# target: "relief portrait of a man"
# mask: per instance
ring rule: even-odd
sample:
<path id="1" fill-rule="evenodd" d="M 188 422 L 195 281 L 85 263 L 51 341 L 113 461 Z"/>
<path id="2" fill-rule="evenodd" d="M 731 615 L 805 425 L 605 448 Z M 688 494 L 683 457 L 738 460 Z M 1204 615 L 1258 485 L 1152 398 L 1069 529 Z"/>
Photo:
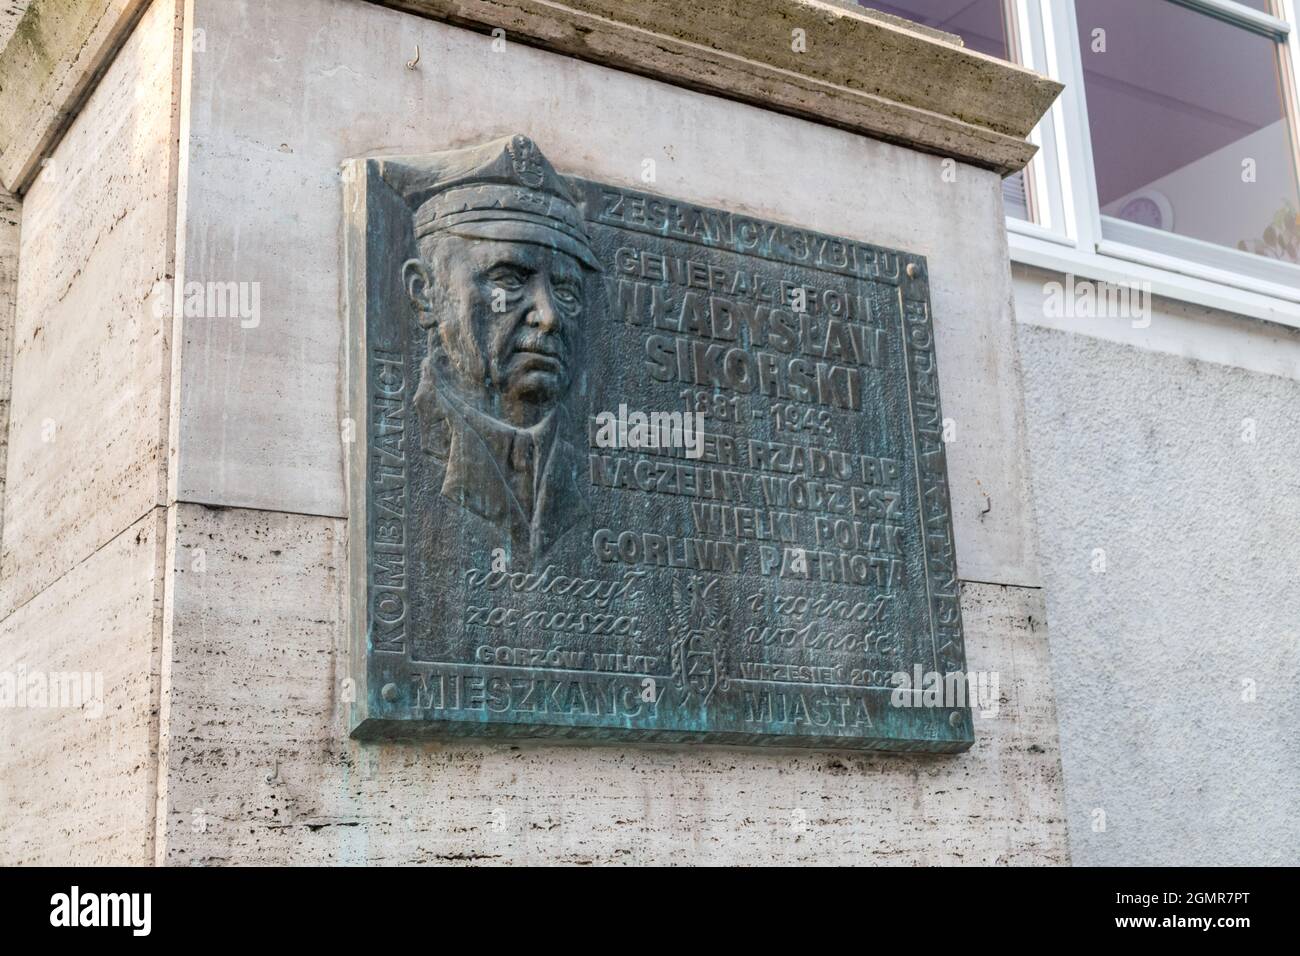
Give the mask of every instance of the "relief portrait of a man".
<path id="1" fill-rule="evenodd" d="M 411 206 L 418 255 L 401 265 L 403 287 L 429 343 L 414 401 L 426 450 L 446 464 L 440 494 L 507 531 L 511 554 L 534 562 L 588 512 L 580 482 L 584 459 L 574 445 L 575 422 L 567 407 L 575 376 L 574 348 L 587 323 L 587 276 L 601 269 L 584 230 L 582 217 L 566 185 L 530 139 L 519 134 L 478 146 L 410 159 L 383 160 L 383 176 Z"/>

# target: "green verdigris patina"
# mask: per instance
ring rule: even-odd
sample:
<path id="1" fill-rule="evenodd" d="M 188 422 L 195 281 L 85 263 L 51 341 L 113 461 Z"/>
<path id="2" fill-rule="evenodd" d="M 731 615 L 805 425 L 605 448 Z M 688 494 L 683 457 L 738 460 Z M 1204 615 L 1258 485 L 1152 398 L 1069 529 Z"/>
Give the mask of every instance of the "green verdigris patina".
<path id="1" fill-rule="evenodd" d="M 937 751 L 964 751 L 974 739 L 964 688 L 965 662 L 925 261 L 920 257 L 617 186 L 560 176 L 530 139 L 519 135 L 429 156 L 357 160 L 346 167 L 350 460 L 351 723 L 354 737 L 372 739 L 448 735 L 576 738 Z"/>

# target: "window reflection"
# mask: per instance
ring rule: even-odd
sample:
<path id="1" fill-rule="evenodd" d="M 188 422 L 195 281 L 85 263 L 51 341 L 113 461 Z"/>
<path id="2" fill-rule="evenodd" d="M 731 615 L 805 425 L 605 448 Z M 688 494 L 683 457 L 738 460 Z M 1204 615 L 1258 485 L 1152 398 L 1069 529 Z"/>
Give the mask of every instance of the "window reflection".
<path id="1" fill-rule="evenodd" d="M 1268 37 L 1166 0 L 1076 0 L 1086 95 L 1099 200 L 1103 215 L 1156 229 L 1291 262 L 1300 261 L 1300 194 L 1297 187 L 1297 155 L 1285 111 L 1279 58 L 1285 49 Z"/>

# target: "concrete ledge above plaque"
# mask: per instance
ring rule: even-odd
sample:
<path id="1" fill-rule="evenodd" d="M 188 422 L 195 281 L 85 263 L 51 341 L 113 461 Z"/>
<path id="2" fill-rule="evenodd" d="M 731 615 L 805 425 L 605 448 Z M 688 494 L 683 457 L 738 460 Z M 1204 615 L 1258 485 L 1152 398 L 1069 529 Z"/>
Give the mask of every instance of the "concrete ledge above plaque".
<path id="1" fill-rule="evenodd" d="M 355 738 L 537 737 L 953 752 L 973 743 L 969 707 L 921 689 L 960 682 L 965 660 L 925 259 L 921 257 L 623 187 L 561 176 L 530 138 L 519 135 L 426 156 L 359 159 L 345 169 L 349 447 L 351 726 Z"/>

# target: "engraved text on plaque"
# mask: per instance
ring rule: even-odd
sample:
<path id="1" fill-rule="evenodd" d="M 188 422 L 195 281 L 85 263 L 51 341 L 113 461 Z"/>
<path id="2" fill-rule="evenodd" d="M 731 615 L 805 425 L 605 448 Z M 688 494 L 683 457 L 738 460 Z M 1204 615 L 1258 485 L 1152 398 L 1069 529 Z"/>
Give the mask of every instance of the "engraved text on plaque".
<path id="1" fill-rule="evenodd" d="M 973 741 L 966 703 L 898 705 L 899 674 L 916 687 L 964 672 L 965 660 L 926 269 L 921 257 L 622 187 L 560 176 L 532 140 L 520 135 L 429 156 L 358 160 L 346 167 L 351 678 L 353 735 L 364 739 L 443 735 L 584 737 L 765 745 L 960 751 Z"/>

